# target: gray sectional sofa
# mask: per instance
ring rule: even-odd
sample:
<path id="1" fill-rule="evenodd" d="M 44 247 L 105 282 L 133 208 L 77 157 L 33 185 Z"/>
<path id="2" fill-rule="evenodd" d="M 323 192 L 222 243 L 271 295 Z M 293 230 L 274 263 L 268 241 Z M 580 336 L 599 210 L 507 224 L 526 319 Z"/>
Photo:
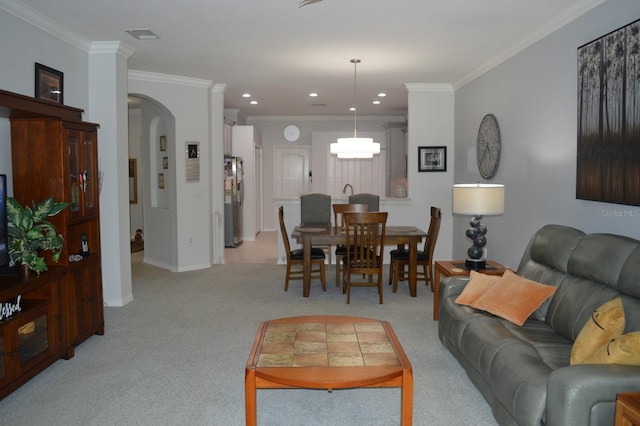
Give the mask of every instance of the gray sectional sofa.
<path id="1" fill-rule="evenodd" d="M 613 425 L 617 392 L 640 392 L 640 367 L 627 365 L 569 365 L 572 344 L 594 310 L 607 301 L 617 296 L 621 296 L 626 319 L 625 333 L 640 330 L 640 241 L 610 234 L 586 234 L 576 229 L 559 225 L 546 225 L 533 236 L 527 247 L 516 272 L 530 280 L 557 286 L 555 293 L 520 327 L 496 316 L 454 303 L 468 281 L 463 279 L 442 280 L 440 294 L 440 317 L 438 329 L 441 342 L 455 356 L 489 404 L 498 423 L 502 425 L 570 425 L 591 426 Z"/>

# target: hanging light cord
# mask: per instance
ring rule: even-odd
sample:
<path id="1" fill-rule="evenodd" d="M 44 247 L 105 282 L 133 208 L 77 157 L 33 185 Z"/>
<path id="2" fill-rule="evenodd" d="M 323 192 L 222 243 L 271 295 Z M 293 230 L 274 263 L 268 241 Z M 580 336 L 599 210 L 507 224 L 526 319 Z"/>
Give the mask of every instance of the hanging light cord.
<path id="1" fill-rule="evenodd" d="M 357 84 L 357 64 L 361 62 L 361 60 L 359 59 L 352 59 L 351 61 L 354 65 L 354 138 L 357 138 L 357 109 L 356 94 L 357 88 L 356 90 Z"/>

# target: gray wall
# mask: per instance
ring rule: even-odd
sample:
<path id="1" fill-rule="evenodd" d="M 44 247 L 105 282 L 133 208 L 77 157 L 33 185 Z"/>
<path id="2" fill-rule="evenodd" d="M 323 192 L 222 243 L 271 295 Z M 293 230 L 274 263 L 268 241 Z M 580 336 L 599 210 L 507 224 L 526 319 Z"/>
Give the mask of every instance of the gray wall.
<path id="1" fill-rule="evenodd" d="M 502 154 L 498 171 L 491 182 L 505 184 L 506 194 L 505 215 L 482 219 L 488 228 L 488 257 L 515 268 L 531 235 L 544 224 L 555 223 L 573 226 L 588 232 L 618 233 L 640 239 L 640 207 L 636 207 L 580 200 L 575 199 L 577 136 L 577 48 L 639 18 L 640 4 L 637 0 L 618 0 L 607 2 L 536 43 L 522 52 L 457 90 L 455 96 L 455 183 L 471 183 L 482 181 L 475 163 L 475 143 L 478 127 L 485 113 L 493 113 L 498 118 L 502 137 Z M 464 258 L 470 242 L 463 236 L 470 218 L 456 216 L 453 229 L 454 257 Z"/>

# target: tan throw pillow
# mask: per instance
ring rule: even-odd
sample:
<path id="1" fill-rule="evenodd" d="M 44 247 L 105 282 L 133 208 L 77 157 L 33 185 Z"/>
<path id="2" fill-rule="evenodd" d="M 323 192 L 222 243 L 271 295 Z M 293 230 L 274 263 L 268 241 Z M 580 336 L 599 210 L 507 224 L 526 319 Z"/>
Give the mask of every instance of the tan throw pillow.
<path id="1" fill-rule="evenodd" d="M 539 283 L 519 276 L 510 270 L 506 270 L 502 278 L 471 305 L 474 308 L 486 311 L 503 318 L 519 326 L 523 325 L 527 318 L 548 298 L 555 292 L 556 287 Z"/>
<path id="2" fill-rule="evenodd" d="M 640 332 L 634 332 L 632 333 L 624 334 L 614 338 L 608 343 L 602 346 L 597 350 L 582 363 L 587 364 L 620 364 L 640 366 Z"/>
<path id="3" fill-rule="evenodd" d="M 625 319 L 623 307 L 620 297 L 617 297 L 603 304 L 592 313 L 591 317 L 585 324 L 576 338 L 572 347 L 570 359 L 570 365 L 581 364 L 597 350 L 608 342 L 613 338 L 619 336 L 623 333 L 625 325 Z"/>
<path id="4" fill-rule="evenodd" d="M 455 302 L 458 304 L 470 306 L 474 302 L 496 283 L 500 280 L 501 276 L 491 276 L 471 270 L 470 273 L 470 280 L 465 287 L 461 294 L 456 298 Z"/>

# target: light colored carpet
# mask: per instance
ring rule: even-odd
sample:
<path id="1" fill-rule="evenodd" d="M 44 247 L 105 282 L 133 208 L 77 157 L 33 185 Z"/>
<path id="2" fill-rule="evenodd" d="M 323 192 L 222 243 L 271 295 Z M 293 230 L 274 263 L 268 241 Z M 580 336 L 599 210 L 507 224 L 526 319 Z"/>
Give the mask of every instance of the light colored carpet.
<path id="1" fill-rule="evenodd" d="M 288 292 L 283 291 L 284 265 L 233 264 L 222 265 L 201 271 L 174 273 L 134 261 L 134 301 L 123 308 L 105 308 L 106 335 L 92 337 L 77 348 L 75 357 L 70 360 L 60 360 L 0 402 L 0 423 L 10 425 L 244 425 L 244 368 L 259 322 L 269 319 L 290 316 L 317 314 L 353 315 L 387 320 L 392 324 L 414 368 L 414 425 L 495 425 L 490 409 L 457 362 L 442 346 L 437 337 L 437 323 L 432 320 L 432 294 L 423 284 L 419 286 L 417 298 L 411 298 L 405 285 L 394 295 L 385 283 L 385 303 L 379 306 L 375 288 L 353 288 L 351 305 L 347 305 L 345 297 L 332 279 L 328 279 L 327 292 L 323 293 L 318 282 L 313 282 L 309 299 L 302 298 L 301 282 L 293 282 Z M 258 425 L 399 425 L 400 389 L 354 389 L 329 392 L 316 390 L 258 390 Z"/>

